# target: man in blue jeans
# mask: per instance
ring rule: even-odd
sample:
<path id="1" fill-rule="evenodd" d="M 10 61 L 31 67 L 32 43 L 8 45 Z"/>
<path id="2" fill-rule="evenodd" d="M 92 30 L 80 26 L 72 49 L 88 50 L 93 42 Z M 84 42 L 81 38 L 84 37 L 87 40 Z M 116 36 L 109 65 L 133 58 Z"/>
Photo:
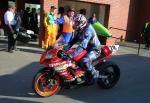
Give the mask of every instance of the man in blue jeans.
<path id="1" fill-rule="evenodd" d="M 82 58 L 81 62 L 80 62 L 82 67 L 86 69 L 92 76 L 93 77 L 91 82 L 93 83 L 98 78 L 99 74 L 99 73 L 96 69 L 95 71 L 95 67 L 91 64 L 93 60 L 95 60 L 99 54 L 99 52 L 98 52 L 100 48 L 100 42 L 97 36 L 96 32 L 90 23 L 87 23 L 87 20 L 84 15 L 80 14 L 78 14 L 74 19 L 75 25 L 74 23 L 74 27 L 76 34 L 74 38 L 69 44 L 69 45 L 63 48 L 66 50 L 70 49 L 70 47 L 74 45 L 78 40 L 79 42 L 79 44 L 76 49 L 72 55 L 72 57 L 74 57 L 81 53 L 83 50 L 87 50 L 88 51 L 85 57 Z"/>

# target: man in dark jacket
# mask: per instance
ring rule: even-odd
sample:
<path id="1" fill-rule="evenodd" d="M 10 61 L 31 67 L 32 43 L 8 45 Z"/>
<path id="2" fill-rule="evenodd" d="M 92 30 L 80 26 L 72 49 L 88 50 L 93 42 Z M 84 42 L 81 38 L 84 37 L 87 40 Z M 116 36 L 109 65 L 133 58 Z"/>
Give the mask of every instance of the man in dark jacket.
<path id="1" fill-rule="evenodd" d="M 32 10 L 30 14 L 30 22 L 31 30 L 33 30 L 35 34 L 38 34 L 38 29 L 39 31 L 38 26 L 38 19 L 36 11 L 36 8 L 32 8 Z"/>
<path id="2" fill-rule="evenodd" d="M 150 23 L 149 22 L 145 23 L 145 24 L 143 33 L 145 38 L 145 48 L 149 50 L 150 46 Z"/>
<path id="3" fill-rule="evenodd" d="M 29 29 L 30 25 L 29 24 L 30 13 L 28 12 L 30 12 L 30 8 L 28 7 L 27 7 L 23 14 L 22 21 L 22 27 L 27 28 L 25 29 Z"/>

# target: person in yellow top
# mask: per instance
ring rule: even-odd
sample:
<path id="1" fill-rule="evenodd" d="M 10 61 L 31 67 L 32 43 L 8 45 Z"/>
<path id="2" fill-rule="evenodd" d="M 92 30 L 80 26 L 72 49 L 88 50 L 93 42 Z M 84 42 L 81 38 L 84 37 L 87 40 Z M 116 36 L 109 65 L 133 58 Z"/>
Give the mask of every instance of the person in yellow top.
<path id="1" fill-rule="evenodd" d="M 62 33 L 63 31 L 62 35 L 62 39 L 61 37 L 62 40 L 61 42 L 63 43 L 61 44 L 66 44 L 70 42 L 72 40 L 74 33 L 73 25 L 74 21 L 73 20 L 74 14 L 74 10 L 70 8 L 67 12 L 67 15 L 62 16 L 55 21 L 59 24 L 63 24 L 63 28 Z"/>
<path id="2" fill-rule="evenodd" d="M 50 46 L 53 46 L 55 44 L 56 38 L 56 32 L 57 34 L 56 29 L 56 14 L 55 16 L 57 8 L 55 6 L 51 6 L 50 10 L 51 11 L 47 13 L 44 18 L 45 33 L 44 44 L 44 48 L 47 49 L 49 45 Z"/>

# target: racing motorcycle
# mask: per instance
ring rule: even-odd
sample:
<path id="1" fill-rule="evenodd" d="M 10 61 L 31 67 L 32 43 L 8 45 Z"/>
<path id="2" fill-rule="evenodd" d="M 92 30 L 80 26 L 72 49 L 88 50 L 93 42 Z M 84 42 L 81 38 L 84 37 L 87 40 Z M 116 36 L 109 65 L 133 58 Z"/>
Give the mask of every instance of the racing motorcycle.
<path id="1" fill-rule="evenodd" d="M 70 54 L 74 52 L 75 48 L 73 48 L 69 50 L 66 52 L 61 49 L 64 47 L 59 47 L 51 49 L 50 49 L 42 53 L 40 60 L 40 63 L 45 65 L 45 67 L 39 70 L 39 71 L 35 76 L 33 82 L 34 91 L 40 96 L 45 97 L 50 96 L 59 92 L 61 88 L 65 88 L 65 87 L 69 88 L 73 86 L 87 86 L 86 84 L 91 80 L 92 76 L 84 69 L 80 67 L 79 63 L 81 59 L 85 56 L 87 52 L 86 50 L 82 51 L 79 55 L 71 59 L 63 59 L 66 58 L 70 58 Z M 115 86 L 117 83 L 120 77 L 120 70 L 117 64 L 114 63 L 110 61 L 105 60 L 113 55 L 112 50 L 111 48 L 107 46 L 103 46 L 99 52 L 100 52 L 98 58 L 93 61 L 92 64 L 93 65 L 94 65 L 96 70 L 99 71 L 99 76 L 97 82 L 95 83 L 99 84 L 97 85 L 104 89 L 109 89 Z"/>

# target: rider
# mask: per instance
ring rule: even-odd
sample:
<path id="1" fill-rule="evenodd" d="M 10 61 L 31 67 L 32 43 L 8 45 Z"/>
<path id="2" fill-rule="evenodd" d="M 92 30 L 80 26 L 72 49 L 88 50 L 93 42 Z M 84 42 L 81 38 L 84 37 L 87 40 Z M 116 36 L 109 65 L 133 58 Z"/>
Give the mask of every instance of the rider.
<path id="1" fill-rule="evenodd" d="M 100 55 L 99 51 L 100 47 L 100 42 L 97 36 L 96 32 L 90 23 L 88 23 L 86 18 L 85 16 L 81 14 L 77 14 L 75 18 L 74 16 L 74 23 L 75 21 L 74 28 L 76 33 L 74 38 L 69 44 L 69 45 L 64 47 L 64 50 L 67 50 L 72 46 L 78 41 L 80 42 L 75 51 L 73 52 L 72 57 L 74 57 L 81 53 L 83 50 L 87 50 L 87 52 L 86 56 L 83 57 L 80 63 L 81 67 L 85 68 L 88 72 L 88 73 L 92 74 L 92 78 L 93 77 L 91 82 L 93 83 L 98 77 L 99 76 L 99 72 L 95 70 L 94 66 L 91 64 L 93 60 L 94 60 Z"/>

